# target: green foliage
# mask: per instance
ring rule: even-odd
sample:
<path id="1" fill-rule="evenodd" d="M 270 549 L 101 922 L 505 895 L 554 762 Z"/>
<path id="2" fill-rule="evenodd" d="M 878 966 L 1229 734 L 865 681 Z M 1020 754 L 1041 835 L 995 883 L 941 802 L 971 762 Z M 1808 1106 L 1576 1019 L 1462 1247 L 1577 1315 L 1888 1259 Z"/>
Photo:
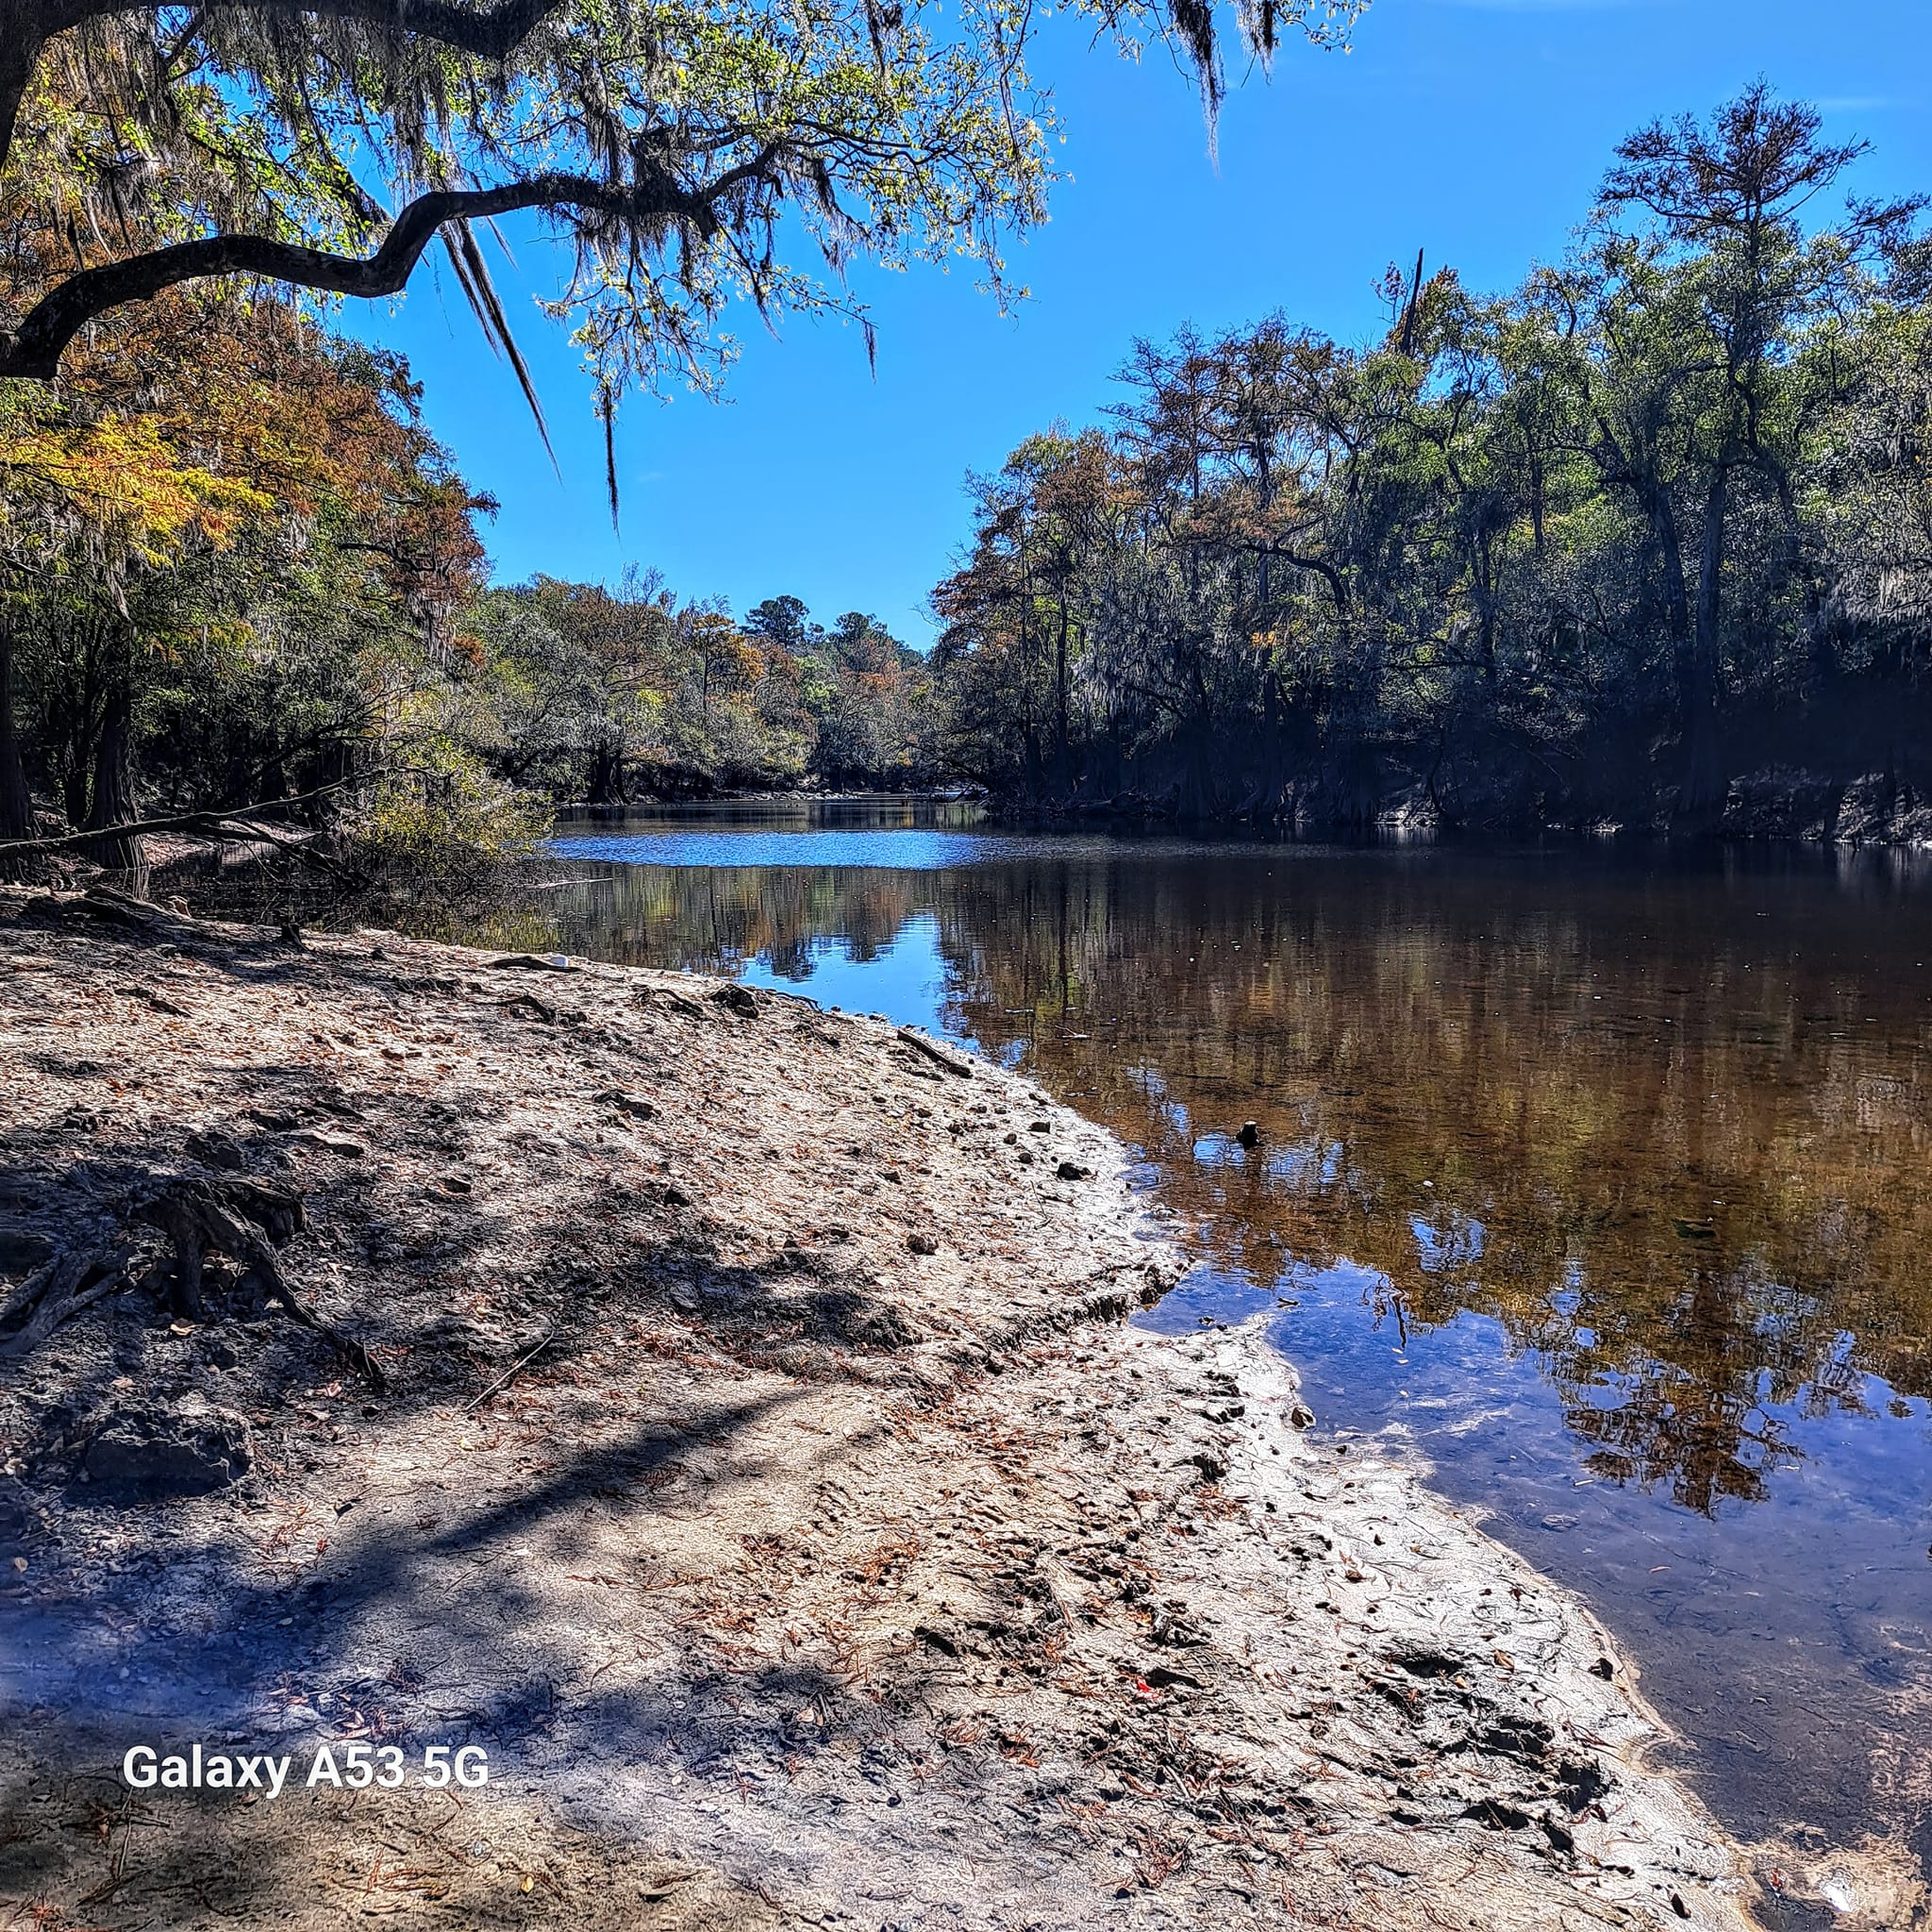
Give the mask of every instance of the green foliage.
<path id="1" fill-rule="evenodd" d="M 1053 112 L 1026 67 L 1036 17 L 1005 0 L 257 0 L 245 7 L 120 8 L 113 0 L 0 0 L 0 840 L 17 838 L 52 793 L 72 821 L 110 833 L 162 788 L 170 804 L 237 804 L 356 775 L 418 743 L 448 750 L 448 838 L 485 850 L 494 837 L 476 772 L 551 795 L 756 784 L 916 782 L 938 756 L 924 667 L 859 614 L 790 642 L 741 631 L 721 608 L 675 604 L 654 584 L 612 591 L 541 582 L 470 607 L 480 567 L 470 494 L 415 420 L 416 392 L 399 360 L 332 341 L 314 326 L 314 300 L 399 294 L 432 241 L 535 409 L 537 400 L 480 243 L 497 218 L 529 213 L 563 246 L 570 271 L 548 308 L 583 347 L 608 432 L 624 391 L 682 376 L 708 390 L 730 358 L 732 312 L 838 312 L 862 319 L 843 278 L 849 261 L 970 263 L 1004 296 L 1003 246 L 1045 217 Z M 1224 90 L 1213 9 L 1196 0 L 1075 0 L 1124 50 L 1169 38 L 1196 68 L 1210 111 Z M 1265 61 L 1286 32 L 1337 44 L 1366 0 L 1293 0 L 1234 12 L 1241 44 Z M 373 850 L 425 850 L 439 807 L 396 798 L 369 822 Z"/>
<path id="2" fill-rule="evenodd" d="M 1272 818 L 1369 819 L 1401 804 L 1469 822 L 1714 815 L 1738 773 L 1783 760 L 1925 783 L 1909 721 L 1926 722 L 1932 568 L 1925 450 L 1932 441 L 1932 272 L 1912 203 L 1850 206 L 1814 229 L 1819 196 L 1863 151 L 1823 144 L 1816 114 L 1754 88 L 1704 126 L 1686 121 L 1632 136 L 1571 257 L 1500 300 L 1474 296 L 1451 271 L 1387 276 L 1388 335 L 1354 349 L 1274 317 L 1218 340 L 1137 345 L 1112 434 L 1056 428 L 1021 445 L 996 478 L 974 479 L 974 539 L 966 565 L 940 586 L 939 701 L 960 768 L 1031 799 Z"/>
<path id="3" fill-rule="evenodd" d="M 467 752 L 446 741 L 415 741 L 411 768 L 381 774 L 371 789 L 366 802 L 342 827 L 344 846 L 360 874 L 377 879 L 450 882 L 483 874 L 535 853 L 551 819 L 542 802 L 502 782 Z"/>
<path id="4" fill-rule="evenodd" d="M 0 833 L 19 837 L 37 798 L 74 826 L 108 829 L 152 811 L 234 807 L 311 791 L 382 762 L 459 662 L 451 619 L 474 595 L 482 555 L 471 519 L 479 508 L 415 416 L 415 389 L 396 359 L 331 341 L 287 308 L 265 303 L 216 316 L 177 302 L 157 304 L 141 318 L 142 366 L 81 354 L 58 396 L 0 385 L 11 406 L 0 418 L 0 765 L 19 781 L 0 788 Z"/>
<path id="5" fill-rule="evenodd" d="M 742 629 L 715 604 L 679 604 L 655 575 L 633 574 L 618 591 L 544 579 L 480 597 L 462 622 L 478 653 L 477 670 L 457 686 L 464 741 L 501 775 L 553 798 L 609 805 L 639 796 L 708 794 L 722 790 L 779 790 L 812 785 L 884 788 L 929 783 L 937 767 L 925 663 L 862 613 L 846 613 L 830 632 L 814 624 L 800 600 L 781 597 L 758 606 Z"/>

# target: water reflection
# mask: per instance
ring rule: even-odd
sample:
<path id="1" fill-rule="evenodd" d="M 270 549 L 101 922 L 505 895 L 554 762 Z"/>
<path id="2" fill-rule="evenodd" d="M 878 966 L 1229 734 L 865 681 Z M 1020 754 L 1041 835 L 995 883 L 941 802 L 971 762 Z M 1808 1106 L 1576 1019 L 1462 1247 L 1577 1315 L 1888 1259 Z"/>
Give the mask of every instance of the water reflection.
<path id="1" fill-rule="evenodd" d="M 1932 1393 L 1932 1266 L 1926 1258 L 1932 896 L 1853 890 L 1812 868 L 1560 877 L 1551 863 L 1246 851 L 1072 855 L 1033 853 L 932 874 L 821 867 L 628 870 L 565 912 L 569 939 L 588 950 L 708 967 L 748 961 L 797 986 L 883 957 L 919 923 L 941 965 L 914 972 L 910 997 L 1003 1058 L 1019 1058 L 1143 1148 L 1223 1272 L 1272 1282 L 1284 1261 L 1347 1258 L 1380 1274 L 1391 1309 L 1419 1329 L 1479 1309 L 1542 1357 L 1601 1475 L 1664 1485 L 1687 1507 L 1760 1497 L 1771 1473 L 1803 1454 L 1766 1408 L 1864 1407 L 1870 1374 L 1906 1396 Z M 1240 1148 L 1231 1128 L 1257 1121 L 1260 1146 Z"/>
<path id="2" fill-rule="evenodd" d="M 1586 1589 L 1629 1640 L 1746 1830 L 1807 1819 L 1842 1841 L 1869 1824 L 1922 1832 L 1927 1813 L 1916 1763 L 1926 1731 L 1932 1283 L 1932 876 L 1907 856 L 1505 854 L 977 838 L 958 824 L 774 827 L 741 821 L 625 846 L 623 827 L 567 828 L 558 849 L 597 862 L 598 877 L 556 906 L 561 942 L 602 957 L 742 972 L 842 1005 L 944 1025 L 1036 1075 L 1144 1151 L 1150 1179 L 1199 1259 L 1189 1284 L 1153 1318 L 1167 1326 L 1273 1308 L 1327 1417 L 1417 1441 L 1452 1491 L 1482 1502 L 1540 1561 Z"/>

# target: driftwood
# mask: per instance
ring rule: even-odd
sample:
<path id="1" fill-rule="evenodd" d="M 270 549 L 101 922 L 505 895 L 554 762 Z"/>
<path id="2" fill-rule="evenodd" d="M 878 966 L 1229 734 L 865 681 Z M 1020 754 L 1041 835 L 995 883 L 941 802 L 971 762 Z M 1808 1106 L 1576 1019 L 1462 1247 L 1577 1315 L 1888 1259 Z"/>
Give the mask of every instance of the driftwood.
<path id="1" fill-rule="evenodd" d="M 704 1017 L 703 1008 L 694 1002 L 667 988 L 658 987 L 647 987 L 634 996 L 638 1004 L 647 1007 L 666 1006 L 684 1018 L 700 1019 Z"/>
<path id="2" fill-rule="evenodd" d="M 511 997 L 496 1003 L 505 1011 L 527 1011 L 543 1024 L 554 1024 L 558 1018 L 558 1010 L 528 992 L 520 992 Z"/>
<path id="3" fill-rule="evenodd" d="M 82 894 L 49 891 L 26 900 L 22 907 L 24 916 L 78 916 L 103 922 L 135 932 L 148 934 L 188 924 L 184 916 L 115 889 L 94 884 Z"/>
<path id="4" fill-rule="evenodd" d="M 917 1052 L 948 1073 L 961 1078 L 973 1078 L 973 1069 L 969 1063 L 943 1051 L 910 1028 L 901 1027 L 896 1036 L 900 1043 Z"/>
<path id="5" fill-rule="evenodd" d="M 256 1272 L 273 1300 L 298 1324 L 322 1337 L 379 1392 L 387 1389 L 386 1377 L 365 1346 L 316 1316 L 302 1303 L 282 1273 L 274 1249 L 306 1224 L 300 1196 L 289 1190 L 230 1175 L 217 1180 L 191 1179 L 177 1182 L 136 1208 L 136 1218 L 162 1231 L 175 1247 L 176 1272 L 174 1298 L 178 1313 L 200 1320 L 206 1313 L 201 1291 L 205 1257 L 210 1252 L 223 1253 Z"/>
<path id="6" fill-rule="evenodd" d="M 0 1327 L 28 1313 L 52 1286 L 56 1274 L 68 1257 L 63 1254 L 55 1257 L 30 1273 L 16 1288 L 0 1308 Z"/>
<path id="7" fill-rule="evenodd" d="M 32 838 L 0 841 L 0 858 L 81 848 L 110 839 L 128 839 L 153 833 L 175 832 L 200 833 L 240 841 L 259 837 L 269 842 L 285 843 L 266 828 L 250 823 L 258 814 L 283 811 L 313 802 L 341 790 L 349 783 L 367 782 L 367 774 L 355 779 L 341 779 L 286 798 L 265 801 L 230 811 L 199 811 L 133 822 L 47 838 Z"/>

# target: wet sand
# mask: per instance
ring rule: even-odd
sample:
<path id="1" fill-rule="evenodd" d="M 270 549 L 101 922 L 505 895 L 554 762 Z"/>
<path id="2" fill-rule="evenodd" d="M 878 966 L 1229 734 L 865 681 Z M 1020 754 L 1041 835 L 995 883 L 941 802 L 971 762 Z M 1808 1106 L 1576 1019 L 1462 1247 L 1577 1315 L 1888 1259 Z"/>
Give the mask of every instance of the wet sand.
<path id="1" fill-rule="evenodd" d="M 1677 1781 L 1646 1764 L 1662 1728 L 1589 1611 L 1389 1462 L 1310 1439 L 1292 1371 L 1242 1326 L 1170 1339 L 1126 1326 L 1177 1267 L 1126 1187 L 1121 1145 L 1018 1078 L 872 1022 L 687 975 L 495 956 L 372 934 L 302 940 L 75 895 L 0 894 L 0 1201 L 9 1330 L 47 1329 L 0 1367 L 7 1493 L 0 1500 L 0 1897 L 81 1924 L 320 1924 L 432 1911 L 479 1924 L 1612 1926 L 1749 1924 L 1743 1859 Z M 459 1790 L 129 1791 L 118 1774 L 127 1745 L 288 1757 L 301 1774 L 321 1745 L 484 1747 L 490 1782 Z M 192 1207 L 204 1274 L 201 1313 L 181 1309 L 179 1232 Z"/>

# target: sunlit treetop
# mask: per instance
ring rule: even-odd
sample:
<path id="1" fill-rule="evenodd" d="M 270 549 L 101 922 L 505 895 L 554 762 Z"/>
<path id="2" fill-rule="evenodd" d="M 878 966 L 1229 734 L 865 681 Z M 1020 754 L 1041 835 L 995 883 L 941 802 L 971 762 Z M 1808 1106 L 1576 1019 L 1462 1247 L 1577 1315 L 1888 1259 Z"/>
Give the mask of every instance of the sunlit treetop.
<path id="1" fill-rule="evenodd" d="M 608 410 L 625 389 L 679 375 L 712 381 L 728 346 L 720 325 L 735 301 L 771 311 L 854 308 L 840 274 L 848 261 L 969 260 L 998 290 L 1005 245 L 1044 215 L 1052 108 L 1027 69 L 1035 13 L 1025 0 L 330 0 L 121 9 L 103 0 L 0 0 L 0 375 L 51 381 L 75 336 L 120 307 L 204 277 L 256 276 L 338 297 L 393 295 L 433 242 L 442 246 L 485 327 L 523 371 L 486 268 L 477 226 L 532 209 L 570 249 L 571 271 L 553 306 L 582 345 Z M 1125 50 L 1168 40 L 1196 70 L 1210 112 L 1223 94 L 1221 38 L 1209 0 L 1074 0 L 1099 34 Z M 1239 45 L 1264 60 L 1289 36 L 1339 46 L 1367 0 L 1244 0 L 1232 16 Z"/>

